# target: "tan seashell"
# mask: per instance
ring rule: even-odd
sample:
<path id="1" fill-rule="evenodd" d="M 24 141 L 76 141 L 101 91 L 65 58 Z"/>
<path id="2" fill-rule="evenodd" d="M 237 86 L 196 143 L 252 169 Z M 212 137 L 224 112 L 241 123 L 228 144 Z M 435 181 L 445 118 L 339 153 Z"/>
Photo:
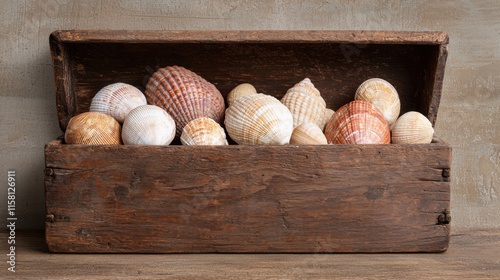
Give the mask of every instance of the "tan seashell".
<path id="1" fill-rule="evenodd" d="M 177 66 L 161 68 L 156 71 L 149 80 L 147 84 L 145 94 L 147 99 L 150 104 L 156 105 L 166 110 L 172 117 L 175 120 L 177 136 L 180 136 L 184 127 L 191 121 L 198 118 L 204 117 L 213 118 L 216 122 L 221 123 L 223 119 L 225 107 L 224 98 L 215 86 L 190 70 Z"/>
<path id="2" fill-rule="evenodd" d="M 227 131 L 230 137 L 238 144 L 255 145 L 261 144 L 280 145 L 288 144 L 293 130 L 293 117 L 289 110 L 277 99 L 269 95 L 259 94 L 244 96 L 234 100 L 231 106 L 226 110 L 225 125 Z"/>
<path id="3" fill-rule="evenodd" d="M 315 88 L 309 78 L 306 78 L 288 90 L 281 100 L 282 103 L 289 109 L 293 116 L 294 122 L 294 128 L 304 122 L 311 122 L 322 128 L 324 120 L 326 107 L 326 103 L 320 94 L 319 90 Z"/>
<path id="4" fill-rule="evenodd" d="M 114 83 L 104 87 L 96 93 L 91 102 L 90 109 L 91 112 L 100 112 L 111 116 L 121 123 L 122 123 L 129 112 L 137 106 L 146 105 L 147 103 L 145 96 L 139 89 L 131 85 L 123 83 Z"/>
<path id="5" fill-rule="evenodd" d="M 198 118 L 188 123 L 184 128 L 180 138 L 182 144 L 185 145 L 228 145 L 228 144 L 224 130 L 219 124 L 212 119 L 208 118 Z"/>
<path id="6" fill-rule="evenodd" d="M 328 122 L 331 118 L 335 112 L 334 110 L 327 108 L 326 108 L 324 117 L 323 122 L 321 127 L 320 125 L 320 127 L 323 131 L 325 127 Z"/>
<path id="7" fill-rule="evenodd" d="M 393 127 L 392 132 L 392 143 L 399 144 L 426 144 L 431 143 L 434 133 L 434 129 L 430 121 L 425 116 L 418 112 L 411 111 L 404 114 L 398 118 Z"/>
<path id="8" fill-rule="evenodd" d="M 112 117 L 103 113 L 97 112 L 85 112 L 72 117 L 69 122 L 65 132 L 65 143 L 70 144 L 102 145 L 116 145 L 121 144 L 120 134 L 121 130 L 120 124 Z"/>
<path id="9" fill-rule="evenodd" d="M 175 131 L 176 127 L 173 119 L 166 111 L 159 107 L 154 105 L 142 105 L 132 110 L 127 116 L 124 121 L 122 131 L 122 137 L 124 144 L 129 145 L 169 145 L 173 140 L 175 136 Z"/>
<path id="10" fill-rule="evenodd" d="M 234 100 L 235 99 L 240 97 L 243 96 L 251 94 L 256 94 L 257 92 L 254 86 L 248 83 L 244 83 L 237 86 L 233 89 L 230 92 L 227 97 L 227 101 L 229 106 L 231 105 Z"/>
<path id="11" fill-rule="evenodd" d="M 298 126 L 294 129 L 290 140 L 290 144 L 299 145 L 317 145 L 328 144 L 325 136 L 320 128 L 316 125 L 308 122 L 304 122 Z"/>
<path id="12" fill-rule="evenodd" d="M 325 134 L 329 144 L 386 144 L 390 143 L 390 129 L 388 123 L 378 109 L 376 109 L 374 105 L 365 101 L 353 101 L 339 108 L 326 125 Z"/>
<path id="13" fill-rule="evenodd" d="M 387 121 L 391 127 L 398 117 L 400 113 L 400 101 L 399 96 L 395 88 L 388 82 L 382 79 L 378 78 L 373 78 L 367 80 L 360 85 L 357 90 L 355 96 L 355 100 L 363 100 L 371 103 L 379 110 Z"/>

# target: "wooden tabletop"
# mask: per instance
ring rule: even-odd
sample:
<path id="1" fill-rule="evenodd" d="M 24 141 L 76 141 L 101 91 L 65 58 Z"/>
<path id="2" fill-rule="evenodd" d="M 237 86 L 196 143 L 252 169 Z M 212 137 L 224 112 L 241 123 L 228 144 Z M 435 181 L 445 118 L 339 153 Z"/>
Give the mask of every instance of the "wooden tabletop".
<path id="1" fill-rule="evenodd" d="M 428 254 L 257 254 L 92 254 L 51 254 L 47 251 L 42 232 L 16 232 L 16 273 L 7 271 L 6 247 L 8 234 L 4 231 L 1 235 L 3 265 L 0 278 L 5 279 L 115 279 L 201 279 L 246 279 L 251 278 L 274 279 L 443 279 L 500 279 L 500 229 L 490 230 L 454 230 L 448 251 L 444 253 Z"/>

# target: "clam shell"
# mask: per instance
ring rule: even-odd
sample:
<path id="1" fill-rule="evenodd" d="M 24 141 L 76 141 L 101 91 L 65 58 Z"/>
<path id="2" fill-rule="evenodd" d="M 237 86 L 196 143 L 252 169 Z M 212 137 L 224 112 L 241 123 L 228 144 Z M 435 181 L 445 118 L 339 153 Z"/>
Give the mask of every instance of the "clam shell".
<path id="1" fill-rule="evenodd" d="M 326 106 L 325 100 L 321 97 L 319 90 L 315 88 L 315 87 L 308 77 L 298 83 L 288 90 L 281 100 L 282 103 L 289 109 L 293 116 L 294 128 L 304 122 L 310 122 L 315 124 L 320 127 L 322 127 L 324 121 Z"/>
<path id="2" fill-rule="evenodd" d="M 392 132 L 392 143 L 399 144 L 424 144 L 431 143 L 434 133 L 434 129 L 431 123 L 425 116 L 418 112 L 411 111 L 404 114 L 398 118 L 393 127 Z"/>
<path id="3" fill-rule="evenodd" d="M 185 145 L 228 145 L 228 144 L 224 130 L 219 124 L 212 119 L 208 118 L 199 118 L 189 122 L 184 128 L 180 138 L 182 144 Z"/>
<path id="4" fill-rule="evenodd" d="M 316 125 L 308 122 L 304 122 L 298 126 L 294 129 L 290 140 L 290 144 L 299 145 L 317 145 L 328 144 L 325 136 L 320 128 Z"/>
<path id="5" fill-rule="evenodd" d="M 379 110 L 380 110 L 385 119 L 386 119 L 391 127 L 398 117 L 400 113 L 400 101 L 399 96 L 395 88 L 388 82 L 382 79 L 378 78 L 373 78 L 367 80 L 360 85 L 357 90 L 355 96 L 355 100 L 363 100 L 371 103 Z"/>
<path id="6" fill-rule="evenodd" d="M 251 94 L 256 94 L 257 92 L 254 86 L 248 83 L 244 83 L 237 86 L 231 90 L 227 97 L 227 102 L 229 106 L 231 105 L 234 100 L 235 99 L 240 97 L 243 96 Z"/>
<path id="7" fill-rule="evenodd" d="M 293 117 L 289 110 L 277 99 L 271 96 L 259 93 L 259 94 L 244 96 L 234 100 L 231 106 L 226 110 L 225 125 L 227 131 L 229 135 L 236 143 L 249 145 L 268 144 L 284 145 L 289 143 L 291 135 L 293 131 Z"/>
<path id="8" fill-rule="evenodd" d="M 159 107 L 154 105 L 142 105 L 132 110 L 127 116 L 124 121 L 122 131 L 122 137 L 124 144 L 129 145 L 169 145 L 175 137 L 175 123 L 173 119 L 166 111 Z"/>
<path id="9" fill-rule="evenodd" d="M 116 145 L 121 144 L 120 134 L 121 128 L 117 120 L 110 116 L 99 112 L 86 112 L 77 115 L 71 118 L 67 126 L 65 133 L 65 143 L 70 144 L 104 145 Z"/>
<path id="10" fill-rule="evenodd" d="M 114 83 L 104 87 L 96 93 L 91 102 L 90 109 L 91 112 L 100 112 L 111 116 L 121 123 L 122 123 L 129 112 L 137 106 L 146 105 L 147 103 L 145 96 L 139 89 L 131 85 L 123 83 Z"/>
<path id="11" fill-rule="evenodd" d="M 325 134 L 329 144 L 386 144 L 390 143 L 390 129 L 388 123 L 378 109 L 376 109 L 374 105 L 365 101 L 353 101 L 339 108 L 326 125 Z"/>
<path id="12" fill-rule="evenodd" d="M 177 66 L 170 66 L 165 68 L 161 68 L 156 71 L 149 80 L 147 84 L 145 93 L 147 100 L 150 104 L 156 105 L 166 110 L 172 117 L 175 120 L 177 136 L 180 136 L 184 127 L 191 121 L 198 118 L 204 117 L 213 118 L 216 122 L 221 123 L 223 119 L 225 107 L 224 98 L 215 86 L 193 72 L 185 68 Z"/>

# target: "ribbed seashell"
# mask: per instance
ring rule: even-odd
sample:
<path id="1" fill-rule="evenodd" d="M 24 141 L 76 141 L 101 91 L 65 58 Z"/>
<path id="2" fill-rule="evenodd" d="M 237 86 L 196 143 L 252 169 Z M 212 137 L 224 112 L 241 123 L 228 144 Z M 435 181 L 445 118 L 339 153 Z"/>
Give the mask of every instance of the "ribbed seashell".
<path id="1" fill-rule="evenodd" d="M 165 68 L 161 68 L 156 71 L 149 80 L 147 84 L 145 93 L 147 100 L 150 104 L 156 105 L 166 110 L 172 117 L 175 120 L 177 136 L 180 136 L 184 127 L 191 121 L 198 118 L 204 117 L 213 118 L 216 122 L 221 123 L 223 119 L 225 107 L 224 98 L 216 87 L 195 73 L 185 68 L 177 66 L 170 66 Z"/>
<path id="2" fill-rule="evenodd" d="M 293 116 L 294 124 L 294 128 L 304 122 L 311 122 L 322 128 L 324 120 L 326 107 L 326 103 L 320 94 L 319 90 L 315 88 L 315 87 L 309 78 L 306 78 L 288 90 L 281 100 L 282 103 L 289 109 Z"/>
<path id="3" fill-rule="evenodd" d="M 329 144 L 386 144 L 390 143 L 390 129 L 388 123 L 378 109 L 376 109 L 374 105 L 365 101 L 353 101 L 339 108 L 326 125 L 325 134 Z"/>
<path id="4" fill-rule="evenodd" d="M 183 145 L 228 145 L 228 144 L 224 130 L 219 124 L 212 119 L 203 117 L 190 121 L 183 129 L 180 139 Z"/>
<path id="5" fill-rule="evenodd" d="M 224 123 L 229 136 L 237 143 L 241 145 L 257 145 L 261 144 L 280 145 L 288 144 L 293 130 L 293 117 L 289 110 L 277 99 L 269 95 L 259 93 L 257 94 L 244 96 L 234 100 L 231 106 L 227 109 Z"/>
<path id="6" fill-rule="evenodd" d="M 299 145 L 317 145 L 328 144 L 325 136 L 321 128 L 314 124 L 309 122 L 305 122 L 294 128 L 290 141 L 290 144 Z"/>
<path id="7" fill-rule="evenodd" d="M 121 123 L 122 123 L 129 112 L 137 106 L 146 105 L 147 103 L 145 96 L 140 90 L 133 86 L 125 83 L 114 83 L 104 87 L 96 93 L 91 102 L 90 109 L 91 112 L 100 112 L 111 116 Z"/>
<path id="8" fill-rule="evenodd" d="M 355 96 L 355 100 L 363 100 L 371 103 L 379 110 L 380 110 L 385 119 L 386 119 L 391 127 L 398 117 L 400 113 L 400 101 L 399 96 L 395 88 L 388 82 L 382 79 L 378 78 L 373 78 L 367 80 L 360 85 L 357 90 Z"/>
<path id="9" fill-rule="evenodd" d="M 231 105 L 234 100 L 235 99 L 240 97 L 243 96 L 251 94 L 256 94 L 257 92 L 254 86 L 248 83 L 244 83 L 237 86 L 231 90 L 227 96 L 227 102 L 229 106 Z"/>
<path id="10" fill-rule="evenodd" d="M 430 121 L 425 116 L 418 112 L 411 111 L 404 114 L 398 118 L 393 127 L 392 132 L 392 143 L 399 144 L 426 144 L 431 143 L 434 133 L 434 129 Z"/>
<path id="11" fill-rule="evenodd" d="M 326 125 L 331 118 L 335 112 L 334 110 L 327 108 L 326 108 L 324 117 L 323 121 L 322 126 L 319 127 L 324 131 L 324 129 Z"/>
<path id="12" fill-rule="evenodd" d="M 70 144 L 102 145 L 116 145 L 121 144 L 120 134 L 121 130 L 120 123 L 112 117 L 106 114 L 98 112 L 84 112 L 71 118 L 67 126 L 65 133 L 65 143 Z"/>
<path id="13" fill-rule="evenodd" d="M 173 140 L 175 136 L 175 131 L 176 127 L 173 119 L 166 111 L 159 107 L 154 105 L 142 105 L 132 110 L 127 116 L 124 121 L 122 131 L 122 137 L 124 144 L 129 145 L 169 145 Z"/>

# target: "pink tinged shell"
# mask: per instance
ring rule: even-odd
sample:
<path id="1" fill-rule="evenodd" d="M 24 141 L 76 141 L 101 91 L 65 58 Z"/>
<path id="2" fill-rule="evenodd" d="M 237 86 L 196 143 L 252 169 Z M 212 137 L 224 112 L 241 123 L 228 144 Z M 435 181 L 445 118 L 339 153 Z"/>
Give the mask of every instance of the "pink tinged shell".
<path id="1" fill-rule="evenodd" d="M 294 129 L 290 140 L 290 144 L 299 145 L 320 145 L 327 144 L 327 140 L 321 128 L 316 125 L 311 123 L 306 122 L 301 124 Z"/>
<path id="2" fill-rule="evenodd" d="M 293 117 L 289 110 L 277 99 L 271 96 L 259 93 L 259 94 L 243 96 L 235 100 L 227 109 L 224 123 L 229 136 L 237 143 L 241 145 L 257 145 L 261 144 L 278 145 L 288 144 L 293 130 Z"/>
<path id="3" fill-rule="evenodd" d="M 112 117 L 103 113 L 97 112 L 85 112 L 72 117 L 69 122 L 65 132 L 65 142 L 68 144 L 104 145 L 116 145 L 121 144 L 121 140 L 120 136 L 121 130 L 120 124 Z"/>
<path id="4" fill-rule="evenodd" d="M 228 144 L 224 130 L 219 124 L 212 119 L 208 118 L 199 118 L 189 122 L 184 128 L 180 138 L 182 144 L 185 145 L 228 145 Z"/>
<path id="5" fill-rule="evenodd" d="M 237 86 L 230 91 L 227 97 L 227 102 L 229 106 L 231 105 L 234 100 L 245 95 L 256 94 L 257 92 L 254 86 L 248 83 L 244 83 Z"/>
<path id="6" fill-rule="evenodd" d="M 122 137 L 124 144 L 129 145 L 169 145 L 175 137 L 175 123 L 172 117 L 163 109 L 154 105 L 143 105 L 132 110 L 125 119 L 122 130 Z"/>
<path id="7" fill-rule="evenodd" d="M 391 127 L 398 117 L 400 113 L 400 101 L 399 96 L 395 88 L 388 82 L 382 79 L 378 78 L 373 78 L 367 80 L 360 85 L 357 90 L 355 96 L 355 100 L 363 100 L 371 103 L 379 110 L 387 121 Z"/>
<path id="8" fill-rule="evenodd" d="M 147 104 L 146 98 L 140 90 L 131 85 L 123 83 L 114 83 L 104 87 L 96 93 L 92 100 L 90 107 L 90 112 L 100 112 L 111 116 L 122 124 L 125 118 L 131 110 L 139 106 Z"/>
<path id="9" fill-rule="evenodd" d="M 418 112 L 411 111 L 404 114 L 398 118 L 393 127 L 392 132 L 392 143 L 399 144 L 426 144 L 431 143 L 434 133 L 434 129 L 431 123 L 425 116 Z"/>
<path id="10" fill-rule="evenodd" d="M 326 125 L 325 134 L 329 144 L 386 144 L 390 143 L 390 129 L 388 123 L 378 109 L 375 108 L 374 105 L 365 101 L 353 101 L 339 108 Z"/>
<path id="11" fill-rule="evenodd" d="M 223 97 L 217 88 L 203 78 L 191 71 L 185 68 L 177 66 L 168 66 L 170 67 L 161 68 L 156 71 L 149 80 L 147 84 L 145 93 L 147 100 L 150 104 L 156 105 L 166 110 L 172 117 L 175 120 L 177 136 L 180 136 L 184 127 L 191 121 L 198 118 L 205 117 L 211 118 L 220 124 L 223 120 L 225 106 Z"/>
<path id="12" fill-rule="evenodd" d="M 304 122 L 310 122 L 315 124 L 320 127 L 324 126 L 324 120 L 326 108 L 326 103 L 321 96 L 319 91 L 308 78 L 306 78 L 288 90 L 281 100 L 282 103 L 289 109 L 293 116 L 294 124 L 294 128 Z"/>

